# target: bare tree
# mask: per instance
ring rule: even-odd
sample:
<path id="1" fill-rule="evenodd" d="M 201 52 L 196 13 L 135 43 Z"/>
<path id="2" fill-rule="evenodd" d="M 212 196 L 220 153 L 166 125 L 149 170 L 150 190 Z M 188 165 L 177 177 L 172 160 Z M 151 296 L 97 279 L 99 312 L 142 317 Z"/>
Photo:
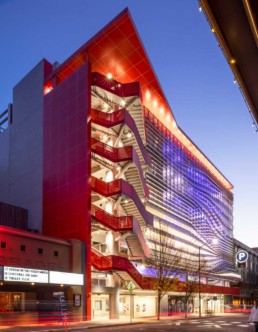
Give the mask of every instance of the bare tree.
<path id="1" fill-rule="evenodd" d="M 205 271 L 205 263 L 203 263 L 199 266 L 198 262 L 194 263 L 191 259 L 192 254 L 189 253 L 189 249 L 180 245 L 173 236 L 166 231 L 165 227 L 162 226 L 160 221 L 158 228 L 153 229 L 149 238 L 151 242 L 151 252 L 150 256 L 146 261 L 147 265 L 152 268 L 152 289 L 157 291 L 157 319 L 160 320 L 161 302 L 162 298 L 168 293 L 172 291 L 181 291 L 185 294 L 182 298 L 182 300 L 185 304 L 187 312 L 189 298 L 199 291 L 199 278 L 201 271 Z M 185 281 L 181 283 L 180 278 L 184 275 L 186 276 Z"/>
<path id="2" fill-rule="evenodd" d="M 146 261 L 147 265 L 152 268 L 152 289 L 157 291 L 157 319 L 160 320 L 161 301 L 165 294 L 171 291 L 176 290 L 178 285 L 180 281 L 180 272 L 181 274 L 180 262 L 182 261 L 183 253 L 183 248 L 176 247 L 174 238 L 164 231 L 160 228 L 153 231 L 152 242 L 151 249 L 151 253 L 150 257 Z"/>
<path id="3" fill-rule="evenodd" d="M 186 308 L 185 313 L 185 318 L 187 318 L 188 312 L 188 306 L 189 300 L 193 295 L 199 291 L 199 275 L 198 271 L 194 272 L 193 274 L 193 272 L 189 274 L 190 273 L 186 272 L 186 280 L 183 286 L 185 293 L 185 294 L 182 300 L 185 304 Z"/>

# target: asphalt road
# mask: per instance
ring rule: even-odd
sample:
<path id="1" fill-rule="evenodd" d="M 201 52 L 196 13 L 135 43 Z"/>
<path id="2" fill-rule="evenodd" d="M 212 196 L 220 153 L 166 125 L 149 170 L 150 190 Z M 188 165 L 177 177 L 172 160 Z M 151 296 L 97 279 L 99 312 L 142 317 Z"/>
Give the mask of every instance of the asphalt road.
<path id="1" fill-rule="evenodd" d="M 126 331 L 157 332 L 169 331 L 182 332 L 187 331 L 192 332 L 196 331 L 200 332 L 209 332 L 213 331 L 228 332 L 248 332 L 255 331 L 253 326 L 250 326 L 247 322 L 248 316 L 244 315 L 246 316 L 226 317 L 210 318 L 182 320 L 170 321 L 144 324 L 140 324 L 132 326 L 108 327 L 105 328 L 105 332 L 107 331 L 122 332 Z M 100 331 L 100 329 L 93 328 L 92 331 Z"/>
<path id="2" fill-rule="evenodd" d="M 201 318 L 179 319 L 146 322 L 142 323 L 122 325 L 112 325 L 98 324 L 96 327 L 88 324 L 75 326 L 70 325 L 66 328 L 62 326 L 51 326 L 15 327 L 16 326 L 5 328 L 0 326 L 0 331 L 18 332 L 34 332 L 38 331 L 45 332 L 69 331 L 70 332 L 74 331 L 79 332 L 83 331 L 100 332 L 123 332 L 127 331 L 152 332 L 162 332 L 169 331 L 182 332 L 186 331 L 193 332 L 209 332 L 213 331 L 228 332 L 250 332 L 255 331 L 253 326 L 251 326 L 247 323 L 248 315 L 244 314 L 236 314 L 231 316 L 225 316 L 205 318 L 206 317 Z"/>

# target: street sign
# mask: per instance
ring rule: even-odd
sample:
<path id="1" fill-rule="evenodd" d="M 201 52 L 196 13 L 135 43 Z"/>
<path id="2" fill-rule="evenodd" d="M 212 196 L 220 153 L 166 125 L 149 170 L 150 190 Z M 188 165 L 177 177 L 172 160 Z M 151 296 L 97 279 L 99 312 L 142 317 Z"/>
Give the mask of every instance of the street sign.
<path id="1" fill-rule="evenodd" d="M 129 291 L 133 291 L 134 290 L 136 286 L 135 285 L 132 281 L 129 281 L 126 286 Z"/>
<path id="2" fill-rule="evenodd" d="M 248 252 L 244 250 L 239 250 L 236 255 L 236 258 L 239 263 L 243 263 L 247 261 L 248 257 Z"/>

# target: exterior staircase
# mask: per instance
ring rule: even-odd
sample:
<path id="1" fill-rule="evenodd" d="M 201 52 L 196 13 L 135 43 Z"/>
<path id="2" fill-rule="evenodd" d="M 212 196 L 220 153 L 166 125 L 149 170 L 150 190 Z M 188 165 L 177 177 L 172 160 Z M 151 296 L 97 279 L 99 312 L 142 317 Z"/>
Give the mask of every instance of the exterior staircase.
<path id="1" fill-rule="evenodd" d="M 130 254 L 134 259 L 138 258 L 139 259 L 144 259 L 144 257 L 149 257 L 149 248 L 146 243 L 142 230 L 137 219 L 131 216 L 114 216 L 110 214 L 96 206 L 92 204 L 91 209 L 91 215 L 93 220 L 116 232 L 126 232 L 124 236 L 130 252 Z"/>
<path id="2" fill-rule="evenodd" d="M 131 262 L 127 259 L 123 257 L 113 255 L 105 256 L 93 248 L 92 247 L 91 256 L 91 262 L 94 268 L 98 270 L 105 271 L 113 271 L 120 277 L 123 282 L 131 281 L 133 280 L 140 288 L 145 289 L 151 289 L 152 284 L 153 282 L 153 278 L 144 276 L 138 272 L 138 271 Z"/>
<path id="3" fill-rule="evenodd" d="M 146 224 L 153 226 L 153 216 L 145 208 L 145 207 L 141 201 L 134 188 L 128 183 L 124 179 L 119 179 L 109 182 L 105 182 L 92 176 L 91 177 L 91 186 L 92 190 L 99 194 L 103 196 L 108 197 L 119 195 L 127 196 L 130 200 L 126 203 L 121 203 L 121 204 L 127 213 L 127 215 L 134 215 L 139 222 L 141 227 L 146 227 Z"/>

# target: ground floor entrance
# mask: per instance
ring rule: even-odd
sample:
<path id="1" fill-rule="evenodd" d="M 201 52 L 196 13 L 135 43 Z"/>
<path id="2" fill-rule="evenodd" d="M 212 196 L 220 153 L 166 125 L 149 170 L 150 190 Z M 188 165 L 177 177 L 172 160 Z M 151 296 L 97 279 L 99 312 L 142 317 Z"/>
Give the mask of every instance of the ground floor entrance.
<path id="1" fill-rule="evenodd" d="M 113 318 L 136 318 L 153 317 L 157 315 L 157 296 L 155 291 L 150 291 L 134 290 L 132 293 L 121 290 L 115 297 L 113 293 L 104 293 L 92 294 L 91 300 L 92 312 L 92 320 L 97 320 Z M 164 296 L 161 302 L 161 316 L 169 316 L 183 314 L 181 315 L 190 314 L 199 314 L 199 310 L 201 310 L 201 315 L 207 315 L 207 316 L 219 314 L 224 312 L 224 295 L 210 294 L 201 294 L 201 302 L 199 302 L 199 294 L 195 294 L 187 299 L 182 293 L 171 293 Z"/>
<path id="2" fill-rule="evenodd" d="M 24 310 L 24 293 L 20 292 L 0 292 L 0 312 L 10 312 L 15 311 L 19 312 Z"/>

